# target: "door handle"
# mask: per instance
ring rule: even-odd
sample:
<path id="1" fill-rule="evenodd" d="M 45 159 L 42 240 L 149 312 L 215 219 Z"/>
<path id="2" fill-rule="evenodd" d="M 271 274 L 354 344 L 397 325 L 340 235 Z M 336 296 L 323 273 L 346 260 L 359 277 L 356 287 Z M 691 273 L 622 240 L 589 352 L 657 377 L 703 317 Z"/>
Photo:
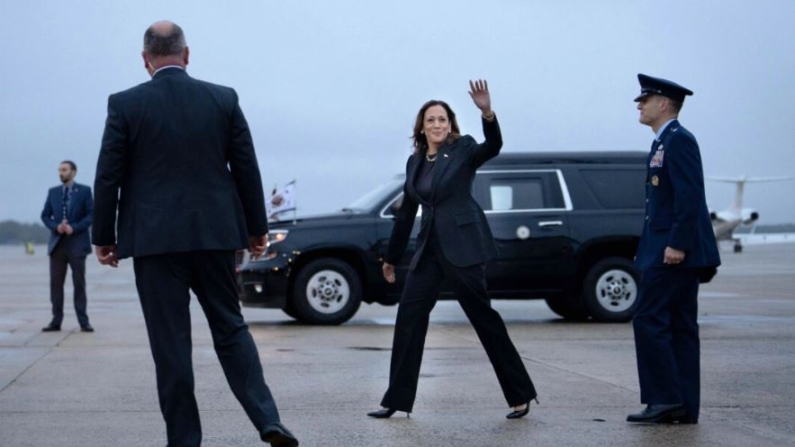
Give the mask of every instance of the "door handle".
<path id="1" fill-rule="evenodd" d="M 541 227 L 560 226 L 564 225 L 562 221 L 543 221 L 538 223 L 538 226 Z"/>

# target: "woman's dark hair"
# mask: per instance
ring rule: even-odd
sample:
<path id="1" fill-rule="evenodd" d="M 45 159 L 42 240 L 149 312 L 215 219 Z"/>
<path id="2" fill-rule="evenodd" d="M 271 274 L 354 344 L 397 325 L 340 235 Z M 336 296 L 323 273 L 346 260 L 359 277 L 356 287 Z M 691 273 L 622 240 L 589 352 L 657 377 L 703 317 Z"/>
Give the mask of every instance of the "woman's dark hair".
<path id="1" fill-rule="evenodd" d="M 428 144 L 426 135 L 422 133 L 424 126 L 424 116 L 428 108 L 435 106 L 441 106 L 445 109 L 451 124 L 451 132 L 445 143 L 449 144 L 461 137 L 458 123 L 455 114 L 451 108 L 446 102 L 439 100 L 430 100 L 421 106 L 416 118 L 412 136 L 415 153 L 425 153 L 428 148 Z"/>

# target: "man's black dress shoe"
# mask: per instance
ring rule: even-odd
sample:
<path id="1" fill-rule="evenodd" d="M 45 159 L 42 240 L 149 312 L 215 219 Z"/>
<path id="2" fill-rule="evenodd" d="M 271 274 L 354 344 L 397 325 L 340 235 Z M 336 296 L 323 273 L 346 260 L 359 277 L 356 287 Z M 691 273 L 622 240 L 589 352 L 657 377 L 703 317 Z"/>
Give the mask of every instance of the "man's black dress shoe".
<path id="1" fill-rule="evenodd" d="M 43 332 L 49 332 L 60 331 L 61 329 L 60 325 L 48 324 L 50 325 L 46 326 L 43 328 L 42 329 Z"/>
<path id="2" fill-rule="evenodd" d="M 641 413 L 631 414 L 627 417 L 627 422 L 658 423 L 668 423 L 676 421 L 686 417 L 686 410 L 684 406 L 680 404 L 649 404 Z"/>
<path id="3" fill-rule="evenodd" d="M 89 324 L 88 325 L 82 326 L 81 327 L 81 331 L 84 332 L 94 332 L 94 328 Z"/>
<path id="4" fill-rule="evenodd" d="M 272 447 L 298 447 L 299 443 L 292 433 L 283 425 L 280 422 L 276 422 L 269 425 L 261 432 L 261 439 L 266 442 L 270 443 Z"/>
<path id="5" fill-rule="evenodd" d="M 393 409 L 385 408 L 383 409 L 367 413 L 367 416 L 375 418 L 388 418 L 392 416 L 397 410 Z"/>

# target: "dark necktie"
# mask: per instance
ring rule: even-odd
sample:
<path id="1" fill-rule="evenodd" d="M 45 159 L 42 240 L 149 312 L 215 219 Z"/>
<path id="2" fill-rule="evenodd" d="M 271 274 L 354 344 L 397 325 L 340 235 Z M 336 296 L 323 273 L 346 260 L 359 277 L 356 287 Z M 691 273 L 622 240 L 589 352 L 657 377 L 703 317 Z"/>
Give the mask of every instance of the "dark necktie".
<path id="1" fill-rule="evenodd" d="M 67 220 L 69 202 L 71 189 L 67 186 L 65 186 L 63 190 L 62 203 L 62 220 Z"/>

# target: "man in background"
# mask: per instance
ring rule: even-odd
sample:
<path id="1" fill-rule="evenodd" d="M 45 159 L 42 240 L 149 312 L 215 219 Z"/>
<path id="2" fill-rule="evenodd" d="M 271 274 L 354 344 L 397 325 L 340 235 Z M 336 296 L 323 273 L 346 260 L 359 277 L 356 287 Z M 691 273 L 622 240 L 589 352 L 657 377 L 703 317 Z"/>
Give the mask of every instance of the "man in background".
<path id="1" fill-rule="evenodd" d="M 41 330 L 46 332 L 60 331 L 63 319 L 64 285 L 68 266 L 72 271 L 72 279 L 74 291 L 74 304 L 78 322 L 83 332 L 94 332 L 87 315 L 87 300 L 85 274 L 85 264 L 87 255 L 91 252 L 91 244 L 88 230 L 92 223 L 93 203 L 91 188 L 73 181 L 78 169 L 74 162 L 67 160 L 60 163 L 58 170 L 62 185 L 50 188 L 41 216 L 44 225 L 51 230 L 48 251 L 50 259 L 50 297 L 52 305 L 52 321 Z"/>
<path id="2" fill-rule="evenodd" d="M 144 33 L 143 63 L 152 80 L 111 96 L 95 180 L 96 202 L 93 238 L 100 263 L 116 267 L 120 259 L 132 257 L 137 287 L 155 364 L 159 399 L 170 447 L 199 447 L 202 437 L 198 406 L 195 398 L 191 340 L 190 291 L 194 292 L 209 322 L 215 349 L 229 385 L 263 440 L 277 447 L 298 447 L 298 441 L 282 424 L 271 392 L 265 383 L 258 352 L 241 312 L 235 280 L 235 251 L 247 247 L 256 256 L 266 250 L 268 229 L 261 178 L 250 131 L 233 89 L 197 80 L 186 74 L 189 52 L 182 29 L 172 22 L 156 22 Z"/>

